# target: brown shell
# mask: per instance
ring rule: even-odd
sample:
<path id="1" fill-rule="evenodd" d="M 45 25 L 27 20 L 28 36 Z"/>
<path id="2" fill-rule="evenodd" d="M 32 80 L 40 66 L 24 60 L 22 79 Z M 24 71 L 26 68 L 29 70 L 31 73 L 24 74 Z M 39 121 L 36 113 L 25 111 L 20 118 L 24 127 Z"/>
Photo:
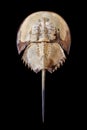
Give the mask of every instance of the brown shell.
<path id="1" fill-rule="evenodd" d="M 55 13 L 51 12 L 44 11 L 40 11 L 32 14 L 27 17 L 21 25 L 17 36 L 17 46 L 19 55 L 25 48 L 25 50 L 22 58 L 25 63 L 32 69 L 36 72 L 37 72 L 43 69 L 47 69 L 49 72 L 53 72 L 56 69 L 60 67 L 60 64 L 62 64 L 66 57 L 64 53 L 63 49 L 68 53 L 69 53 L 71 40 L 69 27 L 68 26 L 64 19 L 59 15 Z"/>

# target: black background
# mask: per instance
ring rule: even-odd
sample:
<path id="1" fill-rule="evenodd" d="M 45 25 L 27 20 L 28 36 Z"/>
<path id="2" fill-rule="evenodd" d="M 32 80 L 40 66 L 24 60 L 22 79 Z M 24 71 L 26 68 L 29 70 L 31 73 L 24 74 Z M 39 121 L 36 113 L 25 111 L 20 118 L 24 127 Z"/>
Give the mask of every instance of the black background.
<path id="1" fill-rule="evenodd" d="M 6 67 L 7 74 L 6 72 L 5 77 L 8 78 L 6 85 L 8 82 L 8 88 L 4 89 L 10 93 L 8 94 L 7 95 L 7 101 L 6 99 L 7 104 L 6 106 L 9 110 L 11 114 L 12 128 L 16 127 L 17 128 L 30 129 L 37 128 L 46 129 L 54 128 L 52 129 L 59 128 L 70 128 L 68 129 L 74 128 L 83 127 L 83 120 L 85 105 L 84 101 L 86 95 L 84 94 L 85 92 L 85 76 L 84 76 L 86 71 L 85 67 L 86 63 L 85 54 L 86 56 L 85 48 L 84 35 L 84 13 L 85 13 L 83 4 L 82 2 L 76 3 L 72 1 L 67 2 L 62 0 L 61 1 L 49 0 L 41 0 L 29 1 L 15 0 L 15 4 L 13 3 L 14 4 L 10 7 L 14 10 L 13 16 L 11 12 L 11 18 L 10 22 L 11 24 L 10 28 L 13 31 L 7 34 L 14 39 L 9 41 L 9 43 L 7 53 L 9 58 Z M 56 13 L 57 13 L 63 17 L 69 26 L 71 34 L 71 44 L 70 53 L 68 56 L 66 61 L 62 67 L 58 70 L 51 74 L 48 72 L 46 72 L 46 87 L 45 94 L 46 92 L 45 99 L 46 99 L 45 106 L 45 121 L 44 125 L 42 122 L 41 111 L 41 71 L 37 74 L 32 71 L 29 69 L 22 63 L 21 58 L 18 54 L 16 46 L 16 39 L 18 30 L 20 26 L 20 25 L 27 16 L 32 13 L 37 11 L 52 11 Z M 9 116 L 6 117 L 7 121 Z M 82 10 L 83 7 L 83 12 Z"/>

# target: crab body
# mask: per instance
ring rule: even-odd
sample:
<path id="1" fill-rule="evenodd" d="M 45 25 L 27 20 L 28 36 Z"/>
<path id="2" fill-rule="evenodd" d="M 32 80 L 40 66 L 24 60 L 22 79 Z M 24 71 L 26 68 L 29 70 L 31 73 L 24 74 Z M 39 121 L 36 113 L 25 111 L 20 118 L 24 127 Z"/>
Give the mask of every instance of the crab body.
<path id="1" fill-rule="evenodd" d="M 47 70 L 52 73 L 53 72 L 62 65 L 66 58 L 64 51 L 64 50 L 68 53 L 69 53 L 70 45 L 70 34 L 69 29 L 65 21 L 60 16 L 55 13 L 51 12 L 41 11 L 42 12 L 38 12 L 34 13 L 27 17 L 21 26 L 18 33 L 17 44 L 17 48 L 20 55 L 21 51 L 25 50 L 22 58 L 23 60 L 28 66 L 30 68 L 36 73 L 43 69 Z"/>

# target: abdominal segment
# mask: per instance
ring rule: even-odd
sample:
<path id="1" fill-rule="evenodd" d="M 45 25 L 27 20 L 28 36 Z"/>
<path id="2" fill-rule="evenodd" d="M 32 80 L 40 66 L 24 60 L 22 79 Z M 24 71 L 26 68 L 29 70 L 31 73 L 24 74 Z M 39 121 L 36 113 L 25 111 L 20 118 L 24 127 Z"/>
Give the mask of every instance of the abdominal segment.
<path id="1" fill-rule="evenodd" d="M 25 50 L 22 58 L 25 63 L 26 64 L 27 64 L 29 68 L 30 68 L 35 72 L 37 73 L 38 72 L 43 69 L 45 69 L 52 73 L 53 72 L 62 65 L 65 60 L 65 58 L 66 58 L 63 50 L 59 44 L 57 43 L 50 43 L 43 42 L 39 43 L 31 43 L 27 46 L 26 50 Z"/>

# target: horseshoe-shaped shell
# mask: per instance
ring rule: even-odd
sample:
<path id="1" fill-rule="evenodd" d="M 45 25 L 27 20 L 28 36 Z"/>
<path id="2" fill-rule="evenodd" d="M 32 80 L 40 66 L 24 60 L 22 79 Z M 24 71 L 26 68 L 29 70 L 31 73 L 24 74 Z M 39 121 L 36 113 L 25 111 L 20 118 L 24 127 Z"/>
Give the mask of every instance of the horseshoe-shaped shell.
<path id="1" fill-rule="evenodd" d="M 17 46 L 19 55 L 25 48 L 25 50 L 22 58 L 26 65 L 27 64 L 33 71 L 37 72 L 43 69 L 47 69 L 50 72 L 55 72 L 53 71 L 60 67 L 60 65 L 64 62 L 66 57 L 64 53 L 64 49 L 67 53 L 69 53 L 71 40 L 69 27 L 68 26 L 64 19 L 59 15 L 53 12 L 41 11 L 39 12 L 37 12 L 30 15 L 23 21 L 18 32 L 17 39 Z"/>

